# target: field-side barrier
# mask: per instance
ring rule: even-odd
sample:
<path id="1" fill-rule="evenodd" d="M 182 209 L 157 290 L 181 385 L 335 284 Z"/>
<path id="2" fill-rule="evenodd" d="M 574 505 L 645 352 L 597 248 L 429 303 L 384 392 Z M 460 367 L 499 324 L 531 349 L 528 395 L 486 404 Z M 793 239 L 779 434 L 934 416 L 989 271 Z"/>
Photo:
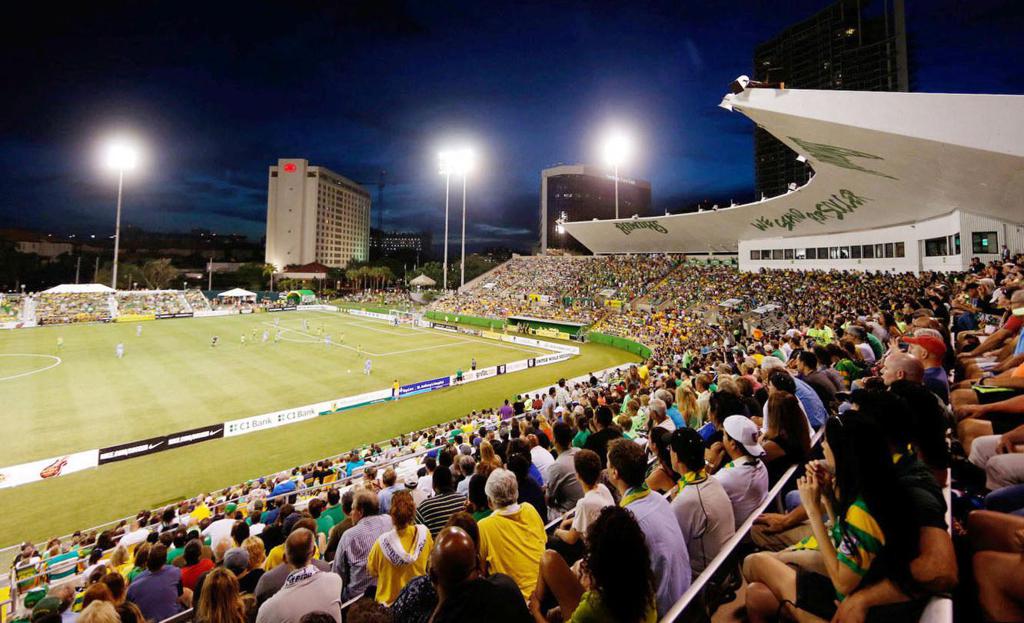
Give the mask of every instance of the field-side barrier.
<path id="1" fill-rule="evenodd" d="M 640 356 L 645 359 L 649 358 L 652 352 L 650 348 L 643 344 L 629 339 L 597 332 L 591 332 L 586 335 L 589 342 L 611 346 Z"/>

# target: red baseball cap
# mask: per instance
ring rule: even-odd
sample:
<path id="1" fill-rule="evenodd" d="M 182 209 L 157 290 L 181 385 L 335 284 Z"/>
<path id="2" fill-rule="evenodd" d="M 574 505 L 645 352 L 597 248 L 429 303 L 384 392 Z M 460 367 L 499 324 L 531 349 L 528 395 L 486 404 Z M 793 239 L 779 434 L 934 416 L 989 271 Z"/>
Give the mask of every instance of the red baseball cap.
<path id="1" fill-rule="evenodd" d="M 924 348 L 934 355 L 939 356 L 945 355 L 946 351 L 946 346 L 943 340 L 930 335 L 923 335 L 914 337 L 903 337 L 902 341 L 912 344 L 916 344 Z"/>

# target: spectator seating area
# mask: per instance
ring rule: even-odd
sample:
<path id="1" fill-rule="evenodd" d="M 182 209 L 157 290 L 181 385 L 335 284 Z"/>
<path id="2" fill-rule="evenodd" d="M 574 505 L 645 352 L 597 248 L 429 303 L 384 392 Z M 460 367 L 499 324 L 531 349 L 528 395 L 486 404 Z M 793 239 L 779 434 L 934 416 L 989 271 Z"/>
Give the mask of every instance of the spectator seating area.
<path id="1" fill-rule="evenodd" d="M 692 620 L 859 620 L 868 611 L 887 620 L 951 621 L 950 594 L 959 620 L 1024 621 L 1024 592 L 1015 581 L 1024 547 L 1024 322 L 1024 280 L 1016 258 L 960 274 L 876 275 L 836 272 L 743 274 L 715 267 L 679 268 L 647 289 L 662 300 L 657 311 L 629 310 L 634 318 L 666 312 L 646 330 L 656 355 L 627 369 L 559 382 L 447 424 L 139 514 L 118 524 L 23 548 L 11 580 L 23 588 L 49 580 L 32 594 L 52 596 L 45 607 L 96 615 L 107 608 L 138 608 L 149 619 L 295 621 L 358 621 L 565 620 L 612 621 Z M 750 306 L 772 301 L 784 306 L 784 326 L 776 331 L 745 325 L 715 334 L 688 317 L 696 304 L 732 295 Z M 180 579 L 183 589 L 154 595 L 153 587 Z"/>
<path id="2" fill-rule="evenodd" d="M 80 322 L 92 322 L 108 320 L 113 316 L 114 304 L 111 295 L 106 293 L 62 293 L 58 294 L 41 293 L 33 295 L 35 306 L 35 321 L 39 324 L 62 324 Z"/>
<path id="3" fill-rule="evenodd" d="M 210 302 L 199 289 L 189 289 L 184 292 L 185 299 L 193 312 L 198 311 L 210 311 L 211 309 Z"/>
<path id="4" fill-rule="evenodd" d="M 158 315 L 187 313 L 193 311 L 183 291 L 173 290 L 142 290 L 138 291 L 120 291 L 115 295 L 119 314 L 153 314 Z"/>
<path id="5" fill-rule="evenodd" d="M 645 295 L 647 290 L 681 262 L 681 256 L 612 256 L 590 257 L 568 256 L 517 256 L 499 267 L 462 294 L 448 294 L 431 304 L 432 309 L 447 313 L 499 318 L 520 315 L 557 320 L 566 320 L 591 324 L 610 309 L 604 301 L 630 301 Z"/>
<path id="6" fill-rule="evenodd" d="M 59 324 L 107 321 L 120 315 L 132 314 L 145 315 L 159 315 L 193 313 L 197 311 L 210 311 L 211 305 L 199 289 L 183 290 L 148 290 L 118 291 L 113 294 L 104 292 L 84 293 L 37 293 L 21 297 L 7 295 L 0 304 L 0 321 L 11 320 L 35 321 L 39 324 Z M 5 314 L 12 315 L 6 319 Z"/>
<path id="7" fill-rule="evenodd" d="M 23 297 L 20 295 L 4 294 L 0 294 L 0 322 L 10 322 L 20 320 L 21 316 Z"/>

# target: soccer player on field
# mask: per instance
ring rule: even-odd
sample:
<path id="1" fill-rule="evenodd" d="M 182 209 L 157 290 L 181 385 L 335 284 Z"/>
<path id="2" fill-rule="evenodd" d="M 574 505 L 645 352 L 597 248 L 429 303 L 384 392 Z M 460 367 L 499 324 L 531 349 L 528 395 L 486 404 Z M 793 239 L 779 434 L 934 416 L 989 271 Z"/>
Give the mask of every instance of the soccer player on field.
<path id="1" fill-rule="evenodd" d="M 266 344 L 268 342 L 269 338 L 269 334 L 267 330 L 265 329 L 262 334 L 262 343 Z"/>
<path id="2" fill-rule="evenodd" d="M 364 366 L 364 374 L 366 375 L 370 375 L 371 373 L 372 363 L 371 359 L 366 359 Z"/>
<path id="3" fill-rule="evenodd" d="M 396 400 L 399 399 L 400 385 L 398 379 L 395 379 L 393 383 L 392 390 L 392 398 Z"/>
<path id="4" fill-rule="evenodd" d="M 246 344 L 246 337 L 244 333 L 243 333 L 240 338 L 241 344 L 244 347 Z"/>
<path id="5" fill-rule="evenodd" d="M 64 341 L 62 336 L 59 336 L 56 342 L 58 352 L 59 351 L 63 350 L 64 345 Z"/>
<path id="6" fill-rule="evenodd" d="M 327 334 L 324 338 L 325 347 L 328 348 L 331 346 L 331 336 Z"/>
<path id="7" fill-rule="evenodd" d="M 118 343 L 115 348 L 115 354 L 118 359 L 122 359 L 124 355 L 124 351 L 125 351 L 123 343 Z"/>
<path id="8" fill-rule="evenodd" d="M 141 337 L 142 331 L 142 325 L 140 324 L 136 326 L 136 335 L 137 337 Z"/>
<path id="9" fill-rule="evenodd" d="M 214 348 L 217 346 L 219 339 L 220 338 L 216 335 L 212 337 L 210 346 L 212 347 L 210 348 Z"/>
<path id="10" fill-rule="evenodd" d="M 274 343 L 276 344 L 280 342 L 282 332 L 278 330 L 278 331 L 275 332 L 274 339 Z"/>

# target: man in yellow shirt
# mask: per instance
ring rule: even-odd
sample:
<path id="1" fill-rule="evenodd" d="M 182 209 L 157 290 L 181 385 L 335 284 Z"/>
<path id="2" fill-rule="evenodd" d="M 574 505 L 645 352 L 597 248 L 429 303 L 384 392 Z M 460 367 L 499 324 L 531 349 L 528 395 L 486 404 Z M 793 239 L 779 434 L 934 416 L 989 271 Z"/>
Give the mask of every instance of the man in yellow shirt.
<path id="1" fill-rule="evenodd" d="M 529 599 L 537 584 L 540 561 L 546 547 L 546 536 L 543 520 L 531 504 L 518 504 L 518 486 L 515 475 L 510 471 L 499 468 L 489 475 L 485 488 L 489 506 L 494 510 L 493 514 L 479 522 L 480 542 L 480 553 L 488 573 L 502 573 L 511 577 L 519 587 L 525 599 Z"/>

